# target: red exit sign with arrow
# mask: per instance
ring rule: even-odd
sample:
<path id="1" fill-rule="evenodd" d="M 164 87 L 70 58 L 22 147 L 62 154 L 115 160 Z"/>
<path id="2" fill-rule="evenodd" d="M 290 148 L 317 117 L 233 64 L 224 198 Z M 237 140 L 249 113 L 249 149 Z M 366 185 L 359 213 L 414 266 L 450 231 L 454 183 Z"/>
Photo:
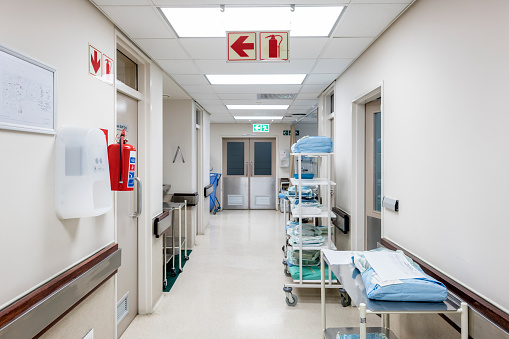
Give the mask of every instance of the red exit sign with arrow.
<path id="1" fill-rule="evenodd" d="M 89 74 L 93 76 L 98 79 L 102 80 L 111 85 L 113 85 L 114 81 L 114 63 L 113 59 L 107 56 L 96 48 L 89 44 L 89 51 L 88 56 L 89 62 Z"/>
<path id="2" fill-rule="evenodd" d="M 227 32 L 228 56 L 228 61 L 257 60 L 257 55 L 256 32 Z"/>

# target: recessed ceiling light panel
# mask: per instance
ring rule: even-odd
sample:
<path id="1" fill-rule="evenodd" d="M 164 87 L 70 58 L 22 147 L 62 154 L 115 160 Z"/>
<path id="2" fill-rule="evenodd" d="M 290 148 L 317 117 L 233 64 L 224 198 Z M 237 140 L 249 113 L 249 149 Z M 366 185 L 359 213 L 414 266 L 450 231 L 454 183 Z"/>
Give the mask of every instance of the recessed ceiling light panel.
<path id="1" fill-rule="evenodd" d="M 283 116 L 235 116 L 233 117 L 237 120 L 279 120 L 283 119 Z"/>
<path id="2" fill-rule="evenodd" d="M 292 11 L 290 6 L 253 7 L 245 7 L 225 6 L 224 8 L 216 7 L 195 7 L 191 8 L 175 7 L 160 8 L 162 12 L 176 32 L 179 37 L 226 37 L 226 31 L 264 31 L 289 30 L 292 37 L 305 36 L 329 36 L 343 10 L 343 6 L 298 6 Z"/>
<path id="3" fill-rule="evenodd" d="M 249 85 L 265 85 L 274 84 L 278 85 L 297 84 L 302 84 L 307 74 L 240 74 L 228 75 L 222 74 L 220 75 L 206 75 L 207 78 L 212 85 L 240 85 L 244 84 Z"/>
<path id="4" fill-rule="evenodd" d="M 226 105 L 226 107 L 230 110 L 284 110 L 288 109 L 289 105 Z"/>

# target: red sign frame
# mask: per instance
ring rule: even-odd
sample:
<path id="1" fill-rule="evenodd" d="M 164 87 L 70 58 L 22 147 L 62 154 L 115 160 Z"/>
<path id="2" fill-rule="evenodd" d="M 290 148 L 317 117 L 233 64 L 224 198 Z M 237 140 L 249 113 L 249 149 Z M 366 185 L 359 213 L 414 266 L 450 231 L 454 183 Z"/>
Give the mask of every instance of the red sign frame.
<path id="1" fill-rule="evenodd" d="M 227 47 L 228 61 L 256 61 L 257 59 L 257 51 L 258 45 L 257 32 L 227 32 Z M 230 57 L 230 50 L 231 46 L 240 38 L 238 38 L 230 43 L 230 34 L 237 34 L 235 35 L 242 34 L 253 34 L 254 36 L 254 49 L 255 53 L 254 54 L 254 58 L 236 58 L 234 59 Z"/>

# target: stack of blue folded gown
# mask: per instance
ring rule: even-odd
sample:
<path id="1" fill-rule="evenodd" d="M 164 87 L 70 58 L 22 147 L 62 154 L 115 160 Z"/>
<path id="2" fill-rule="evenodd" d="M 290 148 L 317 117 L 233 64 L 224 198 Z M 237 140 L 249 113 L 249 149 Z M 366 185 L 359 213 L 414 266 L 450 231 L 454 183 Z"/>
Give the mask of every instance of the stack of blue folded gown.
<path id="1" fill-rule="evenodd" d="M 323 136 L 308 136 L 300 139 L 294 144 L 292 145 L 291 149 L 293 153 L 328 153 L 332 152 L 333 148 L 333 143 L 331 138 Z"/>

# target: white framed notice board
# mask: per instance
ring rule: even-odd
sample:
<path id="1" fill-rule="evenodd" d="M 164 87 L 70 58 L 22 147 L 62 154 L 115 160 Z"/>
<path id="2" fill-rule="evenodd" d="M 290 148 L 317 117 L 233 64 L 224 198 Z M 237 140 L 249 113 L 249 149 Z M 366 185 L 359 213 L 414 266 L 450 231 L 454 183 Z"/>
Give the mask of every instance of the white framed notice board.
<path id="1" fill-rule="evenodd" d="M 56 134 L 56 84 L 57 76 L 56 69 L 12 50 L 0 44 L 0 129 L 6 129 L 49 134 Z"/>

